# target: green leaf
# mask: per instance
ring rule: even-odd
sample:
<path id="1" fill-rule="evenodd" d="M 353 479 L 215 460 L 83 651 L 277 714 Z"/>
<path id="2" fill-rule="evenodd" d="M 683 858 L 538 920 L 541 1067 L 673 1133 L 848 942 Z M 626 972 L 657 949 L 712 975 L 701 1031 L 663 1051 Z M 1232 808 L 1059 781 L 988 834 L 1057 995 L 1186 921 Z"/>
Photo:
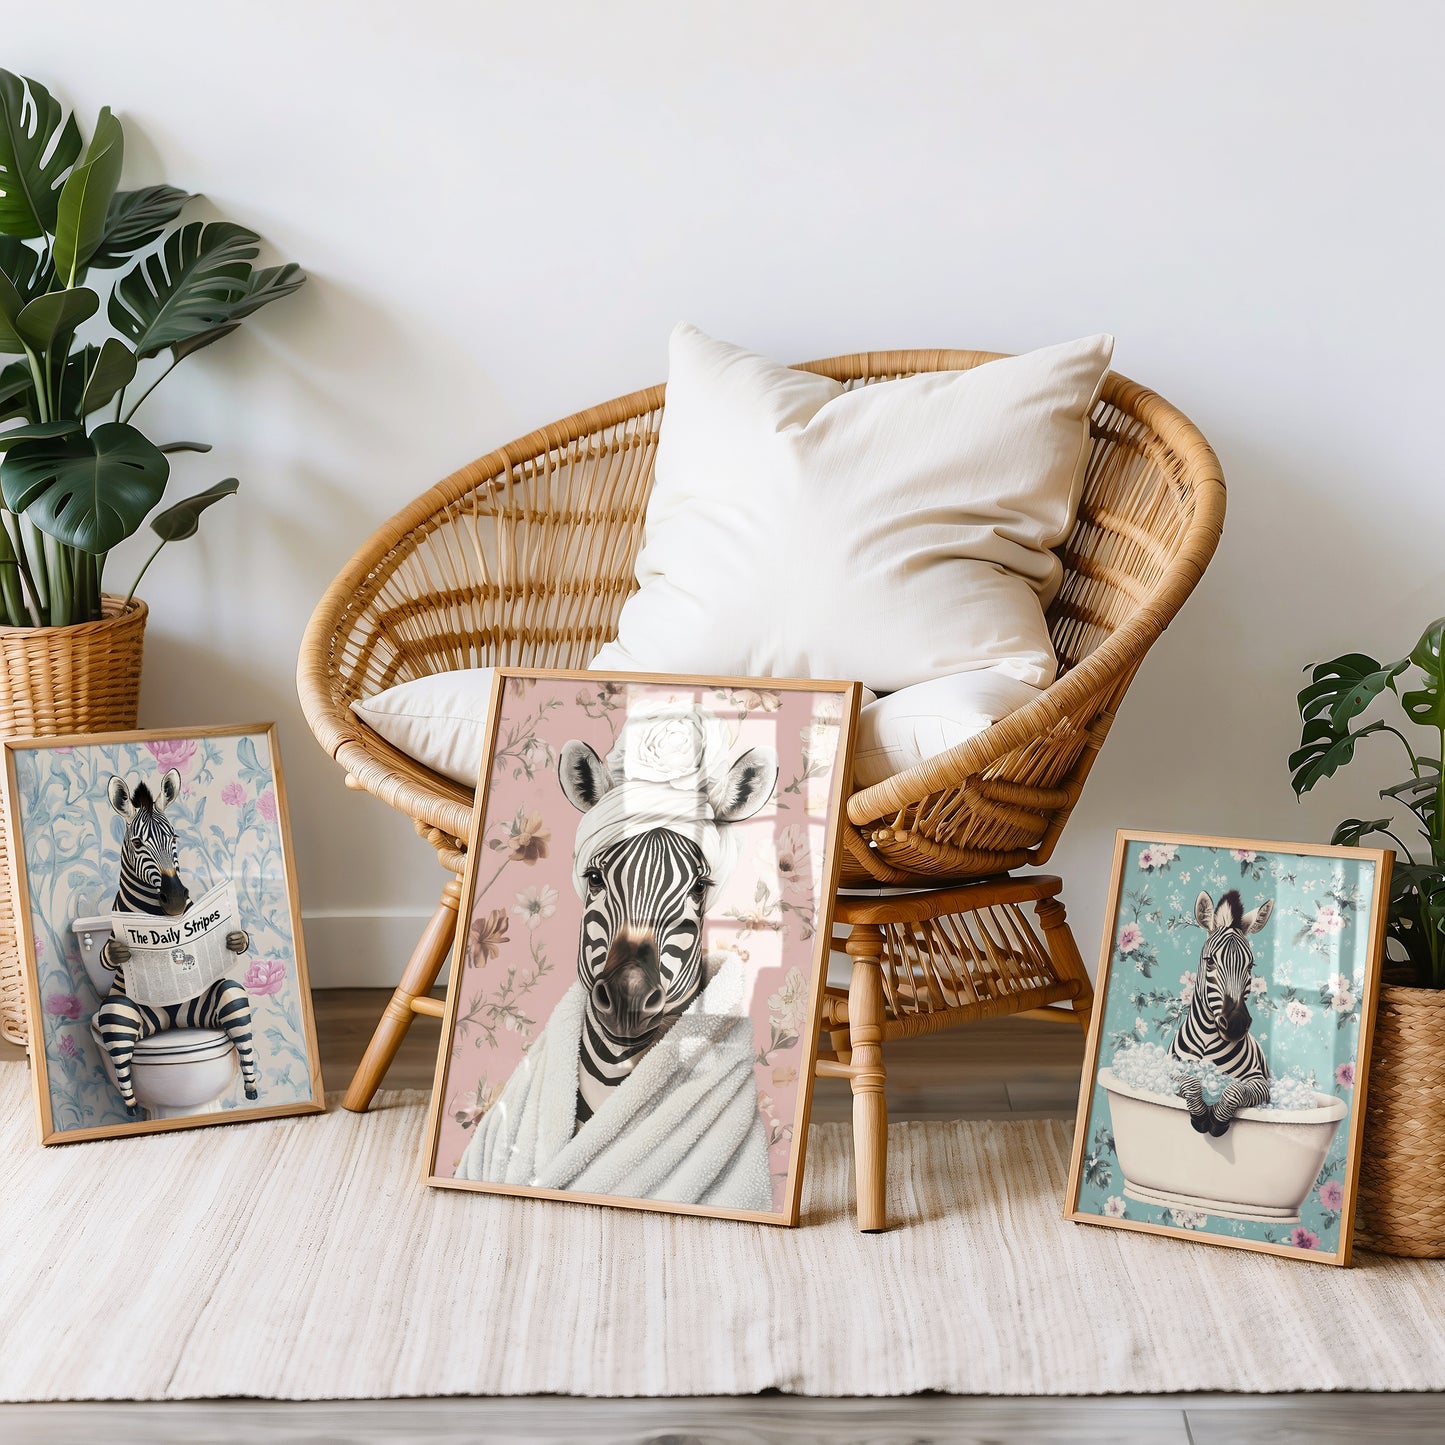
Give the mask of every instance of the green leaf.
<path id="1" fill-rule="evenodd" d="M 213 344 L 239 329 L 240 322 L 234 321 L 210 329 L 184 341 L 178 342 L 171 348 L 175 359 L 179 361 Z"/>
<path id="2" fill-rule="evenodd" d="M 53 253 L 56 271 L 71 287 L 99 245 L 104 233 L 109 206 L 118 185 L 123 164 L 124 138 L 122 126 L 107 106 L 102 108 L 83 158 L 66 179 L 59 198 Z"/>
<path id="3" fill-rule="evenodd" d="M 107 269 L 119 266 L 132 255 L 155 241 L 167 225 L 177 217 L 192 195 L 182 189 L 162 184 L 117 193 L 110 199 L 102 237 L 89 263 L 92 268 Z"/>
<path id="4" fill-rule="evenodd" d="M 94 554 L 106 553 L 136 531 L 163 494 L 169 472 L 169 461 L 136 428 L 113 422 L 97 426 L 89 436 L 76 436 L 60 441 L 29 441 L 9 450 L 0 466 L 0 493 L 10 511 L 23 512 L 45 532 L 66 544 Z"/>
<path id="5" fill-rule="evenodd" d="M 1363 654 L 1348 654 L 1328 662 L 1316 665 L 1311 674 L 1312 682 L 1297 695 L 1301 720 L 1305 722 L 1329 712 L 1331 725 L 1337 732 L 1358 715 L 1408 666 L 1408 658 L 1385 665 Z"/>
<path id="6" fill-rule="evenodd" d="M 173 347 L 173 353 L 178 361 L 216 342 L 238 329 L 241 320 L 270 302 L 292 293 L 305 283 L 307 277 L 294 262 L 252 272 L 248 279 L 245 292 L 227 309 L 230 320 Z"/>
<path id="7" fill-rule="evenodd" d="M 9 276 L 0 271 L 0 352 L 13 354 L 25 351 L 25 342 L 17 328 L 18 318 L 27 303 Z"/>
<path id="8" fill-rule="evenodd" d="M 200 442 L 184 441 L 178 441 L 164 444 L 158 448 L 164 454 L 183 452 L 208 453 L 212 448 L 212 444 Z"/>
<path id="9" fill-rule="evenodd" d="M 168 237 L 161 251 L 137 263 L 117 284 L 109 302 L 109 319 L 118 332 L 130 339 L 141 359 L 154 356 L 167 347 L 195 338 L 229 320 L 229 305 L 245 296 L 259 237 L 251 231 L 228 222 L 196 223 L 184 225 Z"/>
<path id="10" fill-rule="evenodd" d="M 70 339 L 79 325 L 95 314 L 99 307 L 99 299 L 95 292 L 84 286 L 47 294 L 25 304 L 15 319 L 14 328 L 35 351 L 68 350 Z"/>
<path id="11" fill-rule="evenodd" d="M 135 353 L 123 342 L 113 337 L 105 340 L 90 370 L 78 408 L 80 416 L 86 416 L 104 406 L 135 377 L 137 365 Z"/>
<path id="12" fill-rule="evenodd" d="M 38 419 L 33 380 L 27 361 L 11 362 L 0 371 L 0 422 L 20 417 L 32 422 Z"/>
<path id="13" fill-rule="evenodd" d="M 0 69 L 0 232 L 20 238 L 36 238 L 55 230 L 61 185 L 81 152 L 81 135 L 73 115 L 65 117 L 61 106 L 43 85 Z"/>
<path id="14" fill-rule="evenodd" d="M 1389 817 L 1372 820 L 1364 820 L 1353 818 L 1343 820 L 1335 829 L 1330 840 L 1332 846 L 1358 846 L 1362 838 L 1383 832 L 1388 829 L 1392 821 Z"/>
<path id="15" fill-rule="evenodd" d="M 151 519 L 151 527 L 164 543 L 188 539 L 198 533 L 200 513 L 215 503 L 238 492 L 239 481 L 233 477 L 224 479 L 211 487 L 164 510 Z"/>
<path id="16" fill-rule="evenodd" d="M 82 424 L 77 418 L 43 423 L 31 423 L 0 433 L 0 450 L 5 450 L 23 442 L 56 438 L 81 430 Z"/>
<path id="17" fill-rule="evenodd" d="M 1316 783 L 1331 776 L 1352 759 L 1357 740 L 1386 728 L 1384 721 L 1377 721 L 1353 733 L 1337 734 L 1326 719 L 1320 718 L 1306 724 L 1302 732 L 1300 748 L 1290 755 L 1288 765 L 1293 775 L 1292 784 L 1297 796 L 1309 791 Z"/>
<path id="18" fill-rule="evenodd" d="M 43 253 L 36 250 L 19 237 L 0 235 L 0 269 L 10 280 L 25 302 L 47 292 L 53 279 L 53 268 Z"/>
<path id="19" fill-rule="evenodd" d="M 1442 656 L 1442 641 L 1445 637 L 1445 617 L 1432 623 L 1421 636 L 1408 659 L 1424 672 L 1424 685 L 1401 694 L 1401 703 L 1408 716 L 1417 724 L 1445 730 L 1445 660 Z"/>

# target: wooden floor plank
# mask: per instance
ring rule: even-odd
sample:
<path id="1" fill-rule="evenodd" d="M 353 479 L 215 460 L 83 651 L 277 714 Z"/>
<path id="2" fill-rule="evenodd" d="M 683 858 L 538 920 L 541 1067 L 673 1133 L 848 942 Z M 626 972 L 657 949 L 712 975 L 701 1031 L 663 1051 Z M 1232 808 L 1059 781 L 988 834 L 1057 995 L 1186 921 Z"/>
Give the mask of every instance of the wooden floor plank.
<path id="1" fill-rule="evenodd" d="M 268 1445 L 319 1445 L 323 1442 L 415 1442 L 419 1445 L 458 1445 L 550 1442 L 554 1445 L 810 1445 L 825 1440 L 831 1445 L 997 1445 L 1001 1442 L 1061 1445 L 1190 1445 L 1184 1414 L 1177 1405 L 1136 1405 L 1105 1400 L 1013 1400 L 917 1397 L 894 1400 L 826 1400 L 773 1396 L 706 1400 L 457 1399 L 287 1403 L 236 1401 L 156 1404 L 12 1406 L 0 1411 L 0 1425 L 7 1437 L 31 1445 L 140 1445 L 230 1445 L 237 1440 L 264 1439 Z"/>
<path id="2" fill-rule="evenodd" d="M 1333 1445 L 1438 1445 L 1445 1437 L 1445 1399 L 1438 1395 L 1380 1395 L 1293 1397 L 1283 1400 L 1267 1398 L 1247 1403 L 1189 1408 L 1186 1415 L 1193 1445 Z"/>

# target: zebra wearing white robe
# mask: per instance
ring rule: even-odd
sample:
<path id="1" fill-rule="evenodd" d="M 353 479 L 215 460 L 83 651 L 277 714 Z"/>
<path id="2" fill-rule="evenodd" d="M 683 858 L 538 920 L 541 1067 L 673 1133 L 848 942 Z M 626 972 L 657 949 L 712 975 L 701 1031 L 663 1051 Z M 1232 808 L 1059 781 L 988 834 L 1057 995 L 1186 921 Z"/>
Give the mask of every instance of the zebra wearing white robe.
<path id="1" fill-rule="evenodd" d="M 587 997 L 580 1040 L 576 1129 L 586 1124 L 640 1061 L 704 990 L 712 975 L 704 956 L 703 921 L 707 900 L 722 882 L 719 866 L 685 830 L 661 825 L 618 838 L 590 853 L 581 872 L 584 912 L 579 942 L 578 975 Z M 717 790 L 710 821 L 722 827 L 752 816 L 766 804 L 776 785 L 778 766 L 773 750 L 755 747 L 732 764 Z M 607 765 L 587 743 L 573 739 L 561 749 L 557 773 L 565 796 L 586 814 L 618 785 Z"/>
<path id="2" fill-rule="evenodd" d="M 127 995 L 123 967 L 130 954 L 128 946 L 113 938 L 104 945 L 101 961 L 116 975 L 93 1020 L 113 1065 L 119 1091 L 128 1109 L 138 1109 L 132 1082 L 133 1055 L 139 1042 L 155 1034 L 177 1028 L 220 1029 L 230 1037 L 239 1058 L 246 1098 L 256 1100 L 259 1092 L 259 1070 L 254 1044 L 249 996 L 241 983 L 229 978 L 219 979 L 198 997 L 177 1004 L 157 1006 L 138 1003 Z M 142 782 L 132 791 L 121 777 L 111 776 L 106 793 L 112 809 L 126 821 L 119 882 L 113 905 L 116 911 L 176 917 L 184 913 L 190 902 L 189 892 L 178 873 L 178 838 L 165 810 L 180 793 L 180 771 L 171 768 L 162 778 L 158 798 Z M 227 948 L 240 955 L 249 947 L 249 936 L 242 930 L 233 930 L 226 938 Z"/>
<path id="3" fill-rule="evenodd" d="M 1195 906 L 1196 921 L 1206 932 L 1192 1001 L 1169 1048 L 1172 1058 L 1208 1061 L 1233 1080 L 1212 1105 L 1204 1100 L 1200 1080 L 1187 1075 L 1176 1078 L 1176 1092 L 1186 1103 L 1194 1130 L 1217 1137 L 1225 1135 L 1240 1109 L 1265 1104 L 1270 1096 L 1269 1074 L 1261 1046 L 1250 1034 L 1251 1017 L 1247 1005 L 1252 976 L 1253 952 L 1247 936 L 1263 929 L 1273 911 L 1273 898 L 1245 913 L 1239 892 L 1230 889 L 1214 906 L 1208 892 L 1201 892 Z"/>

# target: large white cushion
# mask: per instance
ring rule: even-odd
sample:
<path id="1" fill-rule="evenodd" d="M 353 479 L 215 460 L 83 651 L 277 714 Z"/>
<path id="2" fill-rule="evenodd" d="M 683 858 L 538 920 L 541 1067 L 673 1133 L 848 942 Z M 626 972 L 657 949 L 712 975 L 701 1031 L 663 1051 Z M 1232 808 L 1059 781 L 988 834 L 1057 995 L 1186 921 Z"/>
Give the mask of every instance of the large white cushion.
<path id="1" fill-rule="evenodd" d="M 834 380 L 783 366 L 682 325 L 672 334 L 667 399 L 637 576 L 641 587 L 622 608 L 617 640 L 602 649 L 592 667 L 628 672 L 857 678 L 881 693 L 981 668 L 1040 687 L 1053 680 L 1056 666 L 1042 611 L 1058 587 L 1062 567 L 1053 552 L 1073 524 L 1088 452 L 1090 415 L 1112 355 L 1112 337 L 1096 336 L 957 372 L 926 373 L 847 391 Z"/>
<path id="2" fill-rule="evenodd" d="M 878 699 L 866 691 L 855 748 L 854 783 L 860 787 L 878 782 L 960 743 L 1037 695 L 1038 688 L 985 670 L 930 681 Z M 428 768 L 472 787 L 478 778 L 492 679 L 491 667 L 441 673 L 404 683 L 351 705 L 361 720 L 393 745 Z"/>

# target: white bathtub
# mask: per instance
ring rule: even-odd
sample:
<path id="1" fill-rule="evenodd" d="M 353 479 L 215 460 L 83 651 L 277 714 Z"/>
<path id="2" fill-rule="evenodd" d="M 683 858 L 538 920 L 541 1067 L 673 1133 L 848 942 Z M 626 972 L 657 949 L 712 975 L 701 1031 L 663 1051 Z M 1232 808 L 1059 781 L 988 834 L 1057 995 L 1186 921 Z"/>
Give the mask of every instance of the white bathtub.
<path id="1" fill-rule="evenodd" d="M 1106 1069 L 1098 1073 L 1098 1084 L 1107 1091 L 1118 1160 L 1125 1178 L 1124 1195 L 1137 1201 L 1174 1208 L 1189 1208 L 1228 1218 L 1285 1223 L 1298 1223 L 1300 1207 L 1313 1186 L 1347 1106 L 1343 1099 L 1316 1092 L 1317 1107 L 1293 1110 L 1249 1108 L 1240 1110 L 1226 1135 L 1217 1138 L 1194 1130 L 1182 1099 L 1133 1088 Z"/>

